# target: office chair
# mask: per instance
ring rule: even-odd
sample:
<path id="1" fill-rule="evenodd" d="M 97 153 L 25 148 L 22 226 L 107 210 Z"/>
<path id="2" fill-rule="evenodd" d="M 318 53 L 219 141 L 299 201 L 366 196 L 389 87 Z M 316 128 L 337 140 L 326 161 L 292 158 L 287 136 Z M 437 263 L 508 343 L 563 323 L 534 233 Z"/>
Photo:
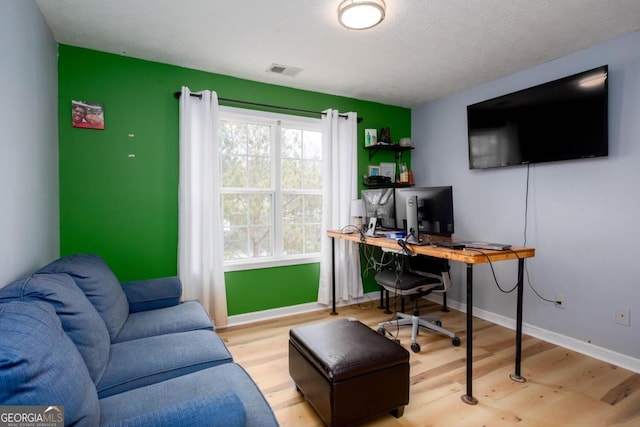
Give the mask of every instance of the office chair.
<path id="1" fill-rule="evenodd" d="M 382 249 L 386 252 L 392 252 L 396 257 L 396 270 L 389 269 L 378 272 L 375 277 L 376 282 L 388 292 L 395 296 L 408 297 L 414 301 L 413 314 L 406 314 L 401 311 L 396 313 L 396 319 L 378 324 L 378 332 L 382 335 L 386 335 L 388 327 L 412 325 L 411 344 L 411 350 L 416 353 L 420 351 L 420 346 L 417 342 L 419 328 L 423 327 L 441 333 L 450 337 L 454 346 L 459 346 L 461 342 L 454 332 L 444 329 L 439 318 L 435 317 L 419 316 L 419 303 L 421 298 L 433 292 L 446 292 L 451 286 L 448 261 L 422 256 L 416 256 L 408 250 L 398 251 Z"/>

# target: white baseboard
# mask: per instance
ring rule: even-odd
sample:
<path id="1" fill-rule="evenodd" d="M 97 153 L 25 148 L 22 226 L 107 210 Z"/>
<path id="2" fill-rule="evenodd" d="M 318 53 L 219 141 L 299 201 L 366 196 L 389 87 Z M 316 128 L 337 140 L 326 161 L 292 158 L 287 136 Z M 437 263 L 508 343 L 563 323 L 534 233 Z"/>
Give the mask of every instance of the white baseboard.
<path id="1" fill-rule="evenodd" d="M 315 302 L 279 308 L 244 314 L 229 316 L 227 326 L 235 326 L 260 321 L 269 320 L 291 315 L 307 313 L 316 311 L 325 310 L 331 307 L 326 305 Z M 363 297 L 356 299 L 352 299 L 348 301 L 341 301 L 336 304 L 336 308 L 343 306 L 366 302 L 379 300 L 379 292 L 366 293 Z"/>
<path id="2" fill-rule="evenodd" d="M 614 365 L 627 369 L 636 373 L 640 373 L 640 359 L 635 358 L 567 336 L 532 325 L 523 322 L 523 333 L 528 335 L 577 352 Z M 517 329 L 515 319 L 500 315 L 474 307 L 473 312 L 474 316 L 513 330 Z M 447 300 L 447 305 L 451 308 L 466 313 L 466 305 L 456 301 Z M 438 303 L 442 303 L 441 297 L 437 296 L 429 296 L 428 299 Z"/>
<path id="3" fill-rule="evenodd" d="M 523 322 L 523 333 L 594 358 L 627 369 L 636 373 L 640 373 L 640 359 L 635 358 L 616 352 L 535 326 Z M 328 308 L 325 304 L 314 303 L 304 304 L 244 314 L 229 317 L 228 327 L 292 315 L 324 310 Z M 517 329 L 515 319 L 514 319 L 474 307 L 473 312 L 474 316 L 513 330 Z M 366 293 L 362 298 L 336 303 L 337 307 L 372 301 L 379 302 L 379 291 Z M 466 313 L 466 305 L 456 301 L 447 300 L 447 305 L 451 308 Z M 442 303 L 442 297 L 433 295 L 426 298 L 438 303 Z"/>

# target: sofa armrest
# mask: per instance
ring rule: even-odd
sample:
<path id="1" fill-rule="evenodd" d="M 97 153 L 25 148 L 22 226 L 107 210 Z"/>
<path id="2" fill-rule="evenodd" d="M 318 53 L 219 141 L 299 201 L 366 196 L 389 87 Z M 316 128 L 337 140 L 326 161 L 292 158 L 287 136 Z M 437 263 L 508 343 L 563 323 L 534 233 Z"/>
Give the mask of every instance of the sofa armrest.
<path id="1" fill-rule="evenodd" d="M 192 398 L 186 401 L 140 414 L 134 417 L 113 420 L 101 426 L 118 427 L 141 427 L 154 426 L 158 427 L 189 426 L 197 427 L 204 426 L 215 426 L 226 427 L 245 426 L 246 420 L 246 410 L 238 396 L 232 391 L 226 391 Z"/>
<path id="2" fill-rule="evenodd" d="M 178 277 L 166 277 L 162 278 L 125 282 L 121 284 L 129 303 L 130 313 L 163 308 L 179 304 L 182 293 L 182 286 Z"/>

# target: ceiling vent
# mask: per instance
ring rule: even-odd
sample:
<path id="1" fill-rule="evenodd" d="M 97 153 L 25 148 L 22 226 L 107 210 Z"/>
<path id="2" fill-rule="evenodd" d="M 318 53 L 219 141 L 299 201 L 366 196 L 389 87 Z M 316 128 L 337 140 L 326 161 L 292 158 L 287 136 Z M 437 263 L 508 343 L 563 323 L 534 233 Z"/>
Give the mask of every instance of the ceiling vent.
<path id="1" fill-rule="evenodd" d="M 302 68 L 295 67 L 278 64 L 273 64 L 266 70 L 269 72 L 294 77 L 302 71 Z"/>

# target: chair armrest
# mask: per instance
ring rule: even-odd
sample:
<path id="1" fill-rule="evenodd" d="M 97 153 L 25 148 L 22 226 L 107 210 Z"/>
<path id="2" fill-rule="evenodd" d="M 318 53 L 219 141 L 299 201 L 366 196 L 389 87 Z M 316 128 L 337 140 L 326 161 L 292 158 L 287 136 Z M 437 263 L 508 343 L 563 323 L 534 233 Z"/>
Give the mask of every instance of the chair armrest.
<path id="1" fill-rule="evenodd" d="M 114 420 L 104 425 L 110 427 L 182 426 L 215 426 L 226 427 L 245 426 L 246 420 L 246 411 L 244 405 L 233 391 L 226 391 L 192 398 L 188 400 L 174 405 L 170 405 L 129 418 Z"/>
<path id="2" fill-rule="evenodd" d="M 181 283 L 178 277 L 167 277 L 163 278 L 126 282 L 121 284 L 128 300 L 131 313 L 156 309 L 172 306 L 179 304 L 182 293 L 182 288 Z"/>

